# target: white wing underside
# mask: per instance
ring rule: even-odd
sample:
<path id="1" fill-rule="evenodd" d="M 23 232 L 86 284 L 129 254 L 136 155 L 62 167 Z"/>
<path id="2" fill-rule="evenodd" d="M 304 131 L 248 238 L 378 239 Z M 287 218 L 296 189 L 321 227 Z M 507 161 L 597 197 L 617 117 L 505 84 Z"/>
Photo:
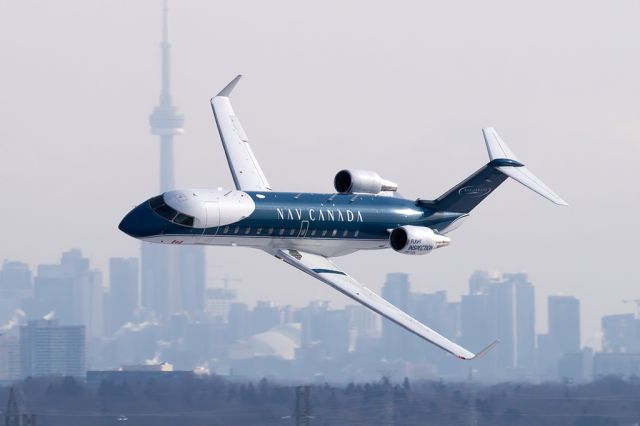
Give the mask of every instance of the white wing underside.
<path id="1" fill-rule="evenodd" d="M 481 351 L 475 354 L 451 341 L 418 321 L 400 309 L 396 307 L 348 275 L 335 265 L 332 261 L 325 257 L 296 250 L 279 250 L 274 255 L 278 258 L 329 285 L 349 297 L 422 338 L 461 359 L 469 360 L 483 356 L 496 345 L 498 341 L 493 342 Z"/>
<path id="2" fill-rule="evenodd" d="M 210 100 L 219 133 L 236 189 L 247 191 L 268 191 L 272 189 L 252 151 L 247 136 L 235 114 L 229 98 L 231 92 L 241 77 L 240 74 L 234 79 L 217 95 Z"/>

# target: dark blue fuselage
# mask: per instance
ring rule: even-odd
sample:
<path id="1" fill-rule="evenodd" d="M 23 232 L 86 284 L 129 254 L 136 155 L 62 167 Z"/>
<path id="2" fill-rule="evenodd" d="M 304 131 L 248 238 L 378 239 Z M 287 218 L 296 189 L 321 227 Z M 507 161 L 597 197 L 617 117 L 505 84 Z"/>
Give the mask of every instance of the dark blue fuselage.
<path id="1" fill-rule="evenodd" d="M 435 212 L 415 201 L 396 197 L 361 194 L 332 194 L 277 192 L 244 192 L 255 202 L 255 209 L 246 217 L 234 222 L 205 228 L 181 225 L 163 217 L 151 208 L 149 199 L 130 212 L 121 222 L 120 229 L 126 233 L 137 238 L 147 238 L 160 235 L 177 237 L 214 236 L 255 237 L 343 239 L 384 240 L 388 238 L 389 230 L 404 225 L 427 226 L 436 231 L 443 229 L 463 214 L 444 212 Z"/>

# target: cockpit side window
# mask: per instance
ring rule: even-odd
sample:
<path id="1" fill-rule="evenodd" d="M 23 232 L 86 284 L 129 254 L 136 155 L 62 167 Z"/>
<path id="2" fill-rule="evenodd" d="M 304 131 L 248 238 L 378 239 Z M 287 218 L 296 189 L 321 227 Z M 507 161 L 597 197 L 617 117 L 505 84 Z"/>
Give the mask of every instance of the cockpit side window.
<path id="1" fill-rule="evenodd" d="M 165 204 L 164 202 L 163 195 L 159 195 L 159 196 L 154 197 L 149 200 L 149 205 L 150 203 L 151 208 L 155 210 L 157 208 Z"/>
<path id="2" fill-rule="evenodd" d="M 193 227 L 194 225 L 194 217 L 190 216 L 180 213 L 176 210 L 169 206 L 165 203 L 162 194 L 149 200 L 149 204 L 152 210 L 164 218 L 173 222 L 184 226 Z"/>
<path id="3" fill-rule="evenodd" d="M 171 221 L 173 220 L 178 213 L 176 210 L 169 206 L 165 204 L 164 205 L 157 207 L 157 208 L 153 210 L 161 216 Z"/>
<path id="4" fill-rule="evenodd" d="M 186 226 L 193 227 L 194 223 L 194 218 L 190 216 L 180 213 L 178 213 L 174 220 L 175 223 L 180 224 Z"/>

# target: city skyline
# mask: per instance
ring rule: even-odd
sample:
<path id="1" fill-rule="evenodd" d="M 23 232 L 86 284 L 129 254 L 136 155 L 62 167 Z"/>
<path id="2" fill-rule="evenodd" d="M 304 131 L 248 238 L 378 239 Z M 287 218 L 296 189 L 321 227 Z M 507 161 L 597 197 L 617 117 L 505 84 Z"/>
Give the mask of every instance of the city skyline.
<path id="1" fill-rule="evenodd" d="M 637 113 L 634 99 L 638 66 L 629 34 L 638 31 L 621 8 L 602 9 L 594 3 L 554 7 L 554 19 L 528 11 L 549 25 L 543 38 L 526 23 L 519 29 L 517 19 L 490 33 L 464 16 L 450 30 L 433 21 L 426 27 L 415 16 L 434 15 L 415 3 L 397 12 L 402 20 L 385 20 L 386 11 L 376 5 L 364 11 L 371 24 L 355 19 L 362 11 L 358 5 L 341 6 L 344 15 L 337 16 L 318 6 L 295 6 L 287 16 L 279 6 L 266 7 L 254 4 L 263 14 L 248 13 L 241 4 L 202 5 L 201 13 L 174 6 L 179 62 L 175 73 L 180 103 L 192 126 L 176 154 L 176 172 L 180 186 L 231 186 L 211 120 L 207 99 L 233 75 L 244 71 L 246 88 L 238 91 L 245 125 L 275 186 L 286 190 L 308 186 L 329 192 L 333 173 L 346 165 L 370 168 L 399 183 L 402 193 L 424 197 L 442 192 L 442 186 L 461 178 L 482 154 L 480 126 L 494 124 L 545 180 L 552 181 L 573 206 L 560 214 L 510 186 L 487 203 L 465 227 L 453 234 L 452 246 L 423 260 L 387 253 L 363 253 L 340 263 L 378 292 L 385 271 L 408 271 L 421 290 L 445 289 L 456 299 L 465 293 L 465 278 L 478 268 L 527 272 L 543 294 L 575 294 L 583 303 L 582 339 L 599 341 L 599 320 L 604 314 L 630 312 L 633 306 L 621 302 L 637 298 L 628 277 L 633 277 L 635 229 L 615 233 L 600 218 L 610 213 L 623 223 L 632 221 L 637 204 L 632 162 L 639 157 Z M 160 20 L 159 2 L 143 2 L 124 8 L 102 6 L 98 13 L 80 5 L 42 6 L 44 14 L 32 16 L 28 7 L 16 5 L 2 17 L 3 50 L 8 56 L 2 87 L 9 100 L 0 110 L 12 125 L 3 127 L 2 192 L 13 195 L 17 207 L 0 227 L 7 240 L 0 257 L 36 263 L 54 263 L 62 250 L 78 245 L 104 272 L 110 256 L 135 256 L 138 245 L 117 234 L 116 223 L 133 202 L 156 193 L 156 164 L 157 145 L 143 123 L 157 90 L 157 25 Z M 209 249 L 208 273 L 212 276 L 230 274 L 243 280 L 239 295 L 257 300 L 270 294 L 281 303 L 304 305 L 310 294 L 341 304 L 346 300 L 299 274 L 271 264 L 263 254 L 252 251 Z M 38 206 L 44 204 L 69 213 L 55 216 L 55 227 L 43 222 Z M 378 105 L 379 96 L 393 97 L 403 108 L 390 117 Z M 222 16 L 243 16 L 256 30 L 240 34 L 235 20 L 216 19 Z M 481 30 L 477 42 L 457 33 L 466 25 Z M 24 238 L 23 228 L 32 229 L 45 243 L 35 246 Z M 406 150 L 414 157 L 439 158 L 427 166 L 407 160 Z M 46 29 L 47 39 L 27 34 L 31 24 Z M 295 159 L 287 171 L 279 167 L 283 153 Z M 434 12 L 442 17 L 458 14 L 443 4 Z M 269 287 L 262 285 L 262 275 L 283 277 Z M 389 155 L 387 140 L 394 140 L 402 155 Z M 41 125 L 32 127 L 20 114 L 36 117 Z M 489 17 L 495 5 L 485 5 L 477 14 Z M 294 29 L 302 35 L 300 44 L 289 40 Z M 567 18 L 576 24 L 569 31 L 559 24 Z M 67 21 L 71 6 L 82 19 Z M 64 136 L 51 148 L 51 133 Z M 617 200 L 612 213 L 608 204 L 593 200 Z M 501 31 L 513 33 L 513 41 L 505 40 Z M 332 110 L 336 91 L 342 103 Z M 602 238 L 594 248 L 592 234 Z M 337 31 L 325 33 L 326 23 Z M 544 311 L 535 316 L 545 323 Z M 575 18 L 574 9 L 586 12 Z M 10 185 L 20 182 L 20 192 Z M 256 267 L 245 267 L 248 258 Z"/>
<path id="2" fill-rule="evenodd" d="M 253 305 L 242 303 L 226 282 L 206 293 L 203 313 L 194 308 L 163 318 L 139 304 L 138 294 L 141 285 L 137 258 L 111 258 L 111 288 L 96 292 L 95 285 L 102 275 L 79 250 L 63 252 L 58 264 L 40 265 L 33 275 L 25 263 L 4 261 L 0 270 L 0 287 L 3 303 L 0 307 L 3 335 L 0 341 L 0 381 L 25 377 L 31 371 L 50 372 L 33 374 L 63 374 L 63 368 L 72 368 L 75 376 L 82 376 L 85 370 L 111 370 L 127 365 L 157 365 L 162 362 L 173 364 L 180 370 L 208 371 L 224 375 L 233 373 L 253 377 L 265 375 L 282 379 L 306 378 L 320 374 L 337 381 L 345 368 L 359 380 L 371 380 L 380 369 L 392 367 L 411 378 L 465 379 L 468 373 L 465 365 L 359 305 L 337 307 L 324 300 L 311 300 L 303 307 L 283 306 L 266 299 Z M 640 345 L 640 318 L 635 314 L 607 315 L 600 319 L 602 334 L 602 349 L 580 343 L 581 301 L 573 296 L 547 296 L 549 330 L 534 328 L 535 286 L 524 273 L 490 274 L 486 271 L 476 271 L 467 279 L 468 291 L 461 301 L 449 300 L 446 290 L 429 293 L 417 291 L 408 276 L 402 273 L 387 273 L 382 293 L 385 298 L 421 321 L 428 321 L 436 331 L 446 333 L 458 342 L 474 348 L 490 337 L 500 337 L 501 343 L 490 355 L 474 363 L 475 376 L 482 381 L 539 381 L 568 379 L 583 382 L 609 374 L 627 376 L 640 373 L 635 366 Z M 65 340 L 74 344 L 63 351 Z M 42 351 L 50 344 L 60 348 Z M 45 297 L 54 293 L 61 297 Z"/>

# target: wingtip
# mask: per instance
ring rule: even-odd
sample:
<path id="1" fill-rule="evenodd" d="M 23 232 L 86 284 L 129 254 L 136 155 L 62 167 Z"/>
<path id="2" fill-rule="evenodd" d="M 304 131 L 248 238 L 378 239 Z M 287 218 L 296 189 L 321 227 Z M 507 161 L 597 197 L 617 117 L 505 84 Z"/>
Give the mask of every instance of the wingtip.
<path id="1" fill-rule="evenodd" d="M 484 356 L 494 348 L 501 341 L 498 339 L 496 339 L 475 355 L 472 359 L 478 359 L 483 357 Z"/>
<path id="2" fill-rule="evenodd" d="M 242 74 L 239 74 L 219 92 L 216 96 L 217 97 L 228 97 L 231 93 L 235 87 L 242 76 Z"/>
<path id="3" fill-rule="evenodd" d="M 480 351 L 475 354 L 473 356 L 467 357 L 459 356 L 457 357 L 463 360 L 471 360 L 478 359 L 483 357 L 495 347 L 501 341 L 498 339 L 496 339 Z"/>

